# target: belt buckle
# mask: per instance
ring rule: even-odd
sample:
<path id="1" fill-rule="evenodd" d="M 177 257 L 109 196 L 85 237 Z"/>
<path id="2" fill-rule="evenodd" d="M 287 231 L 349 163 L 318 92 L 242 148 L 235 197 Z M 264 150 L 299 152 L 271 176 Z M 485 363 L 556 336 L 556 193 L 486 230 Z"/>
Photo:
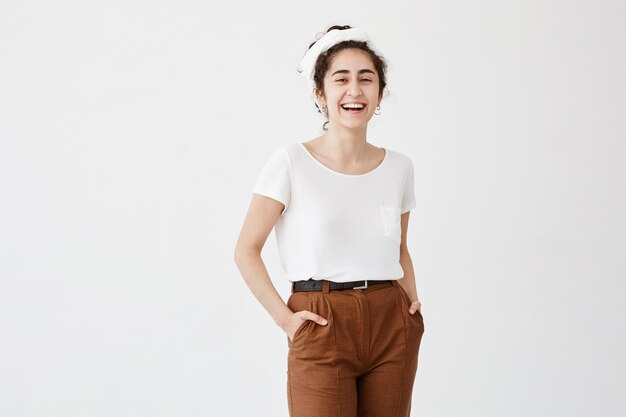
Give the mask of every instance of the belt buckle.
<path id="1" fill-rule="evenodd" d="M 368 281 L 366 280 L 364 280 L 365 284 L 364 286 L 356 287 L 352 287 L 352 289 L 364 289 L 368 288 Z"/>

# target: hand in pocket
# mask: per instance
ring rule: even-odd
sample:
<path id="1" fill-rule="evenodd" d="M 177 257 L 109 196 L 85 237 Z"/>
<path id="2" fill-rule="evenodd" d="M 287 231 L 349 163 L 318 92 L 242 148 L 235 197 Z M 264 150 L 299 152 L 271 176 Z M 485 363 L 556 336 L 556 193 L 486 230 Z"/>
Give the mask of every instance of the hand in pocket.
<path id="1" fill-rule="evenodd" d="M 318 324 L 323 325 L 327 325 L 327 320 L 313 312 L 307 310 L 304 310 L 293 313 L 290 319 L 287 323 L 283 328 L 288 337 L 292 342 L 299 331 L 306 323 L 307 320 L 311 320 Z"/>

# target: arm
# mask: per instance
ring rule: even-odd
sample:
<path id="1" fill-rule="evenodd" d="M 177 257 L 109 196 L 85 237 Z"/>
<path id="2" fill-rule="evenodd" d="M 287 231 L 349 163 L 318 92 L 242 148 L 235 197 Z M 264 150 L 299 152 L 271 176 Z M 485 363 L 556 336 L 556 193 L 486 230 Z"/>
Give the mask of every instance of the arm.
<path id="1" fill-rule="evenodd" d="M 256 298 L 276 322 L 287 334 L 291 338 L 297 329 L 306 319 L 315 321 L 319 324 L 324 325 L 323 318 L 315 313 L 304 310 L 300 312 L 292 312 L 283 300 L 273 284 L 261 256 L 261 251 L 270 233 L 285 207 L 283 203 L 263 195 L 253 194 L 252 200 L 237 242 L 234 254 L 235 262 L 246 283 Z"/>
<path id="2" fill-rule="evenodd" d="M 283 210 L 285 205 L 276 200 L 254 193 L 237 242 L 234 255 L 235 262 L 246 283 L 255 297 L 268 312 L 276 323 L 282 328 L 288 317 L 293 314 L 284 302 L 274 286 L 261 257 L 261 251 L 270 233 Z"/>
<path id="3" fill-rule="evenodd" d="M 416 310 L 421 310 L 421 303 L 418 296 L 416 286 L 414 270 L 410 254 L 407 245 L 406 238 L 407 234 L 410 211 L 409 211 L 401 215 L 401 228 L 402 232 L 401 236 L 400 253 L 400 263 L 404 271 L 404 277 L 398 280 L 398 282 L 405 290 L 413 302 L 409 310 L 411 314 L 414 314 Z"/>

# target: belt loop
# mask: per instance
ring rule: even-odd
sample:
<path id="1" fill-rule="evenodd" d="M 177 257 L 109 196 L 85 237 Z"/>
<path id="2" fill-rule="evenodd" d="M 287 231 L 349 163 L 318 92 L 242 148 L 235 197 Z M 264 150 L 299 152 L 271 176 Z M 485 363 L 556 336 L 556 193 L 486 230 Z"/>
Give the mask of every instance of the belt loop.
<path id="1" fill-rule="evenodd" d="M 323 280 L 323 288 L 322 290 L 323 294 L 328 294 L 329 292 L 330 286 L 330 282 L 328 280 L 324 279 Z"/>

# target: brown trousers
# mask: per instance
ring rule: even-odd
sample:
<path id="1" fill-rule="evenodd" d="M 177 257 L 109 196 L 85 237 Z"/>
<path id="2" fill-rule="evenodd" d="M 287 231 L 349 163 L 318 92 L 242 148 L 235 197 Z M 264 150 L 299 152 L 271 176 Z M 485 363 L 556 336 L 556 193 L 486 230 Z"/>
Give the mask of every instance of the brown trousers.
<path id="1" fill-rule="evenodd" d="M 290 417 L 409 417 L 414 381 L 417 369 L 419 348 L 424 329 L 423 317 L 420 312 L 409 314 L 410 299 L 405 290 L 395 281 L 359 289 L 329 290 L 329 281 L 324 280 L 323 291 L 292 292 L 286 305 L 294 312 L 305 310 L 312 311 L 329 320 L 325 326 L 307 319 L 296 331 L 292 342 L 287 336 L 288 348 L 287 392 Z"/>

